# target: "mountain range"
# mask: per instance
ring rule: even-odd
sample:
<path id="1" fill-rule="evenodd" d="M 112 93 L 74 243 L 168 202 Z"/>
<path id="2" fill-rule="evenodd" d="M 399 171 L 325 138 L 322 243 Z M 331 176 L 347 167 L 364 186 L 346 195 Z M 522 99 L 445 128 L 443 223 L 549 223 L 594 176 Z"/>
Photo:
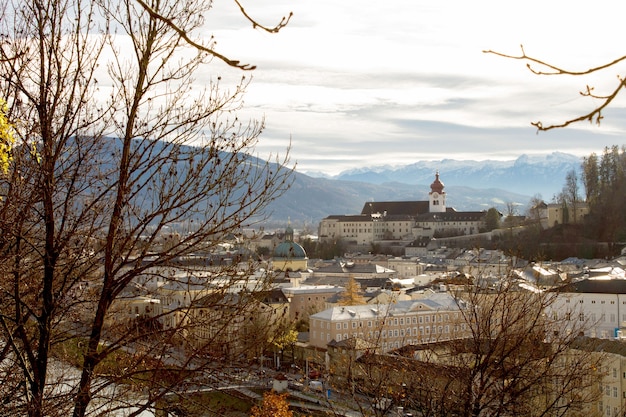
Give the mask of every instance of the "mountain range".
<path id="1" fill-rule="evenodd" d="M 446 159 L 437 161 L 418 161 L 409 165 L 395 166 L 366 167 L 345 171 L 335 176 L 320 176 L 320 174 L 294 172 L 294 184 L 281 198 L 273 202 L 268 209 L 267 227 L 284 227 L 289 220 L 295 227 L 307 227 L 315 231 L 320 220 L 330 215 L 359 213 L 367 201 L 394 201 L 427 200 L 431 185 L 438 171 L 447 195 L 447 206 L 460 211 L 477 211 L 495 207 L 504 212 L 508 202 L 518 206 L 518 213 L 523 215 L 532 197 L 539 196 L 549 203 L 563 187 L 567 173 L 572 170 L 580 172 L 581 158 L 570 154 L 554 152 L 543 156 L 520 155 L 516 160 L 505 161 L 487 160 L 483 161 Z"/>

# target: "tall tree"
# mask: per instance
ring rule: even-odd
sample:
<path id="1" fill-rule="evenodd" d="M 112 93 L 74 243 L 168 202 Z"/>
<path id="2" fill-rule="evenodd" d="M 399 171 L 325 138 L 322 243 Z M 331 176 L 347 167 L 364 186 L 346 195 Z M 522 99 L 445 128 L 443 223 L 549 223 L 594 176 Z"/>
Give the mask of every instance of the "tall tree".
<path id="1" fill-rule="evenodd" d="M 488 209 L 485 216 L 486 231 L 491 231 L 500 227 L 501 214 L 496 208 L 492 207 L 492 208 Z"/>
<path id="2" fill-rule="evenodd" d="M 118 321 L 113 305 L 131 288 L 140 288 L 135 280 L 148 274 L 162 282 L 178 279 L 164 272 L 176 261 L 201 252 L 207 254 L 225 237 L 237 232 L 241 227 L 262 218 L 264 208 L 289 186 L 290 170 L 284 167 L 287 159 L 265 162 L 250 157 L 263 129 L 263 121 L 241 122 L 235 117 L 247 85 L 245 78 L 231 89 L 223 89 L 218 75 L 203 88 L 196 87 L 194 77 L 216 58 L 238 68 L 251 69 L 214 51 L 212 43 L 204 44 L 198 35 L 212 4 L 199 1 L 140 1 L 39 0 L 31 2 L 2 2 L 0 58 L 2 95 L 7 98 L 9 119 L 20 121 L 15 127 L 16 145 L 8 174 L 0 180 L 6 196 L 0 203 L 0 223 L 3 232 L 0 241 L 0 337 L 5 343 L 0 358 L 10 364 L 12 372 L 4 374 L 2 389 L 5 411 L 28 416 L 106 414 L 120 408 L 137 415 L 169 392 L 175 391 L 189 374 L 195 351 L 179 350 L 179 367 L 169 363 L 168 378 L 159 378 L 150 358 L 171 338 L 171 329 L 148 338 L 146 333 L 159 333 L 158 325 L 140 333 L 139 327 L 109 326 Z M 71 366 L 53 362 L 73 339 L 77 352 Z M 212 272 L 218 276 L 237 277 L 246 272 L 234 266 L 215 266 Z M 107 373 L 114 357 L 124 357 L 133 363 Z M 185 312 L 175 309 L 163 313 L 160 323 Z M 141 373 L 141 385 L 127 383 Z M 164 235 L 180 236 L 164 244 Z M 222 292 L 238 280 L 227 280 Z M 64 385 L 50 385 L 56 379 L 63 380 Z"/>
<path id="3" fill-rule="evenodd" d="M 593 204 L 597 200 L 599 192 L 598 175 L 598 159 L 596 154 L 592 153 L 587 157 L 583 159 L 582 168 L 582 180 L 584 185 L 586 200 L 589 204 Z"/>

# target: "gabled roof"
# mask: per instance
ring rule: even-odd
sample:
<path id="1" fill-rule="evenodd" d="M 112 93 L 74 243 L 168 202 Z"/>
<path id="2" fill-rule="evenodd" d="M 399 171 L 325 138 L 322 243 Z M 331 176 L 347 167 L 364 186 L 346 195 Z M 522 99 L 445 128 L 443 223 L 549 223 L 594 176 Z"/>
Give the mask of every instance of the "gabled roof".
<path id="1" fill-rule="evenodd" d="M 370 215 L 358 214 L 354 214 L 356 215 L 330 215 L 325 218 L 325 220 L 329 220 L 333 219 L 335 220 L 339 220 L 343 222 L 371 222 L 371 219 L 372 220 Z"/>
<path id="2" fill-rule="evenodd" d="M 395 314 L 404 314 L 413 311 L 430 311 L 443 310 L 445 311 L 458 310 L 459 308 L 453 297 L 445 293 L 434 293 L 430 297 L 416 300 L 408 300 L 398 301 L 392 304 L 376 305 L 336 306 L 312 315 L 310 317 L 329 321 L 337 320 L 379 318 L 389 317 Z"/>
<path id="3" fill-rule="evenodd" d="M 555 291 L 562 293 L 584 293 L 607 294 L 626 294 L 626 279 L 601 279 L 593 278 L 591 279 L 586 279 L 568 284 L 555 289 Z"/>
<path id="4" fill-rule="evenodd" d="M 340 262 L 335 262 L 331 264 L 325 265 L 315 269 L 314 272 L 330 274 L 328 273 L 339 274 L 337 273 L 356 274 L 380 274 L 393 273 L 396 271 L 384 267 L 380 265 L 370 263 L 366 264 L 360 264 L 356 263 L 350 264 L 343 264 Z"/>

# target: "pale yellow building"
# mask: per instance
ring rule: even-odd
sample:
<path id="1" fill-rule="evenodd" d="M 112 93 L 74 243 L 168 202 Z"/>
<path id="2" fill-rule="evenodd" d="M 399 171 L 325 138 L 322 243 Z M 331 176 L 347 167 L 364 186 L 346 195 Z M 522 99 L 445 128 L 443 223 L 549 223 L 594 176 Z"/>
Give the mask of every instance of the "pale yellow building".
<path id="1" fill-rule="evenodd" d="M 358 338 L 379 346 L 383 353 L 407 345 L 461 338 L 468 333 L 468 325 L 462 321 L 459 308 L 453 297 L 445 293 L 435 293 L 430 297 L 417 300 L 398 301 L 392 304 L 347 306 L 336 306 L 310 316 L 310 344 L 315 347 L 324 349 L 332 341 L 340 342 L 350 338 Z"/>

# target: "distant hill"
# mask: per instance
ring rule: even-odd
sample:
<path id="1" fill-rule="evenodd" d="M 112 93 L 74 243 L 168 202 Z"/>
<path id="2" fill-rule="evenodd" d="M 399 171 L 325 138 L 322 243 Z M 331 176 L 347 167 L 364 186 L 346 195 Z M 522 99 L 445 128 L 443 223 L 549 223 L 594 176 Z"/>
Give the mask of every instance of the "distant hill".
<path id="1" fill-rule="evenodd" d="M 523 155 L 512 161 L 460 161 L 456 160 L 422 161 L 409 165 L 397 167 L 373 167 L 346 171 L 332 178 L 317 178 L 296 172 L 292 188 L 279 200 L 273 203 L 270 208 L 271 213 L 268 227 L 285 225 L 289 218 L 296 228 L 307 225 L 315 230 L 320 220 L 328 215 L 339 214 L 355 214 L 360 212 L 366 201 L 426 200 L 436 171 L 439 170 L 447 195 L 447 205 L 461 211 L 485 210 L 493 206 L 503 211 L 509 201 L 519 206 L 519 213 L 523 214 L 532 196 L 539 194 L 548 202 L 562 189 L 567 172 L 574 169 L 579 173 L 581 160 L 577 156 L 556 152 L 546 156 L 539 157 Z"/>
<path id="2" fill-rule="evenodd" d="M 306 226 L 316 231 L 320 220 L 330 215 L 359 213 L 367 201 L 392 201 L 427 200 L 431 184 L 438 170 L 445 187 L 448 206 L 461 211 L 486 210 L 492 206 L 504 211 L 507 203 L 514 203 L 520 207 L 519 213 L 523 214 L 532 196 L 540 193 L 547 202 L 562 188 L 567 172 L 580 166 L 580 159 L 571 155 L 556 152 L 544 157 L 531 157 L 524 155 L 513 161 L 458 161 L 454 160 L 430 161 L 421 161 L 410 165 L 394 167 L 364 167 L 357 170 L 346 171 L 333 178 L 321 178 L 294 171 L 293 185 L 281 198 L 271 203 L 266 212 L 267 220 L 262 224 L 267 228 L 284 228 L 288 220 L 297 228 Z M 119 142 L 109 137 L 110 143 L 102 150 L 114 154 L 119 151 Z M 255 157 L 249 156 L 248 161 L 260 166 L 265 164 L 255 162 Z M 178 169 L 186 170 L 186 163 L 178 162 Z M 148 200 L 152 197 L 147 194 L 141 197 Z M 102 161 L 109 160 L 103 156 Z"/>

